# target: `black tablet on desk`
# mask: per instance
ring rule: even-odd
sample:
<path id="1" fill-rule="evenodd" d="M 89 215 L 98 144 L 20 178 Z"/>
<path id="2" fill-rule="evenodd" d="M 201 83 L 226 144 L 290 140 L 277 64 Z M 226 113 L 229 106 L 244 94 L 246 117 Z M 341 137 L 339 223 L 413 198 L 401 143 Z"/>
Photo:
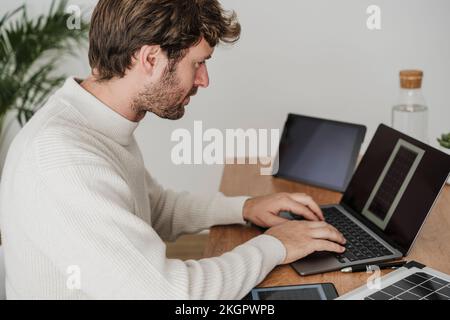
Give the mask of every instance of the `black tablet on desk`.
<path id="1" fill-rule="evenodd" d="M 286 286 L 282 286 L 259 288 L 255 288 L 246 296 L 245 300 L 332 300 L 338 297 L 337 291 L 332 283 L 321 283 L 317 284 L 294 285 Z"/>
<path id="2" fill-rule="evenodd" d="M 360 149 L 366 133 L 366 127 L 362 125 L 305 116 L 294 114 L 289 114 L 283 130 L 278 152 L 278 158 L 279 164 L 274 176 L 301 182 L 341 192 L 345 191 L 353 173 L 357 162 Z"/>

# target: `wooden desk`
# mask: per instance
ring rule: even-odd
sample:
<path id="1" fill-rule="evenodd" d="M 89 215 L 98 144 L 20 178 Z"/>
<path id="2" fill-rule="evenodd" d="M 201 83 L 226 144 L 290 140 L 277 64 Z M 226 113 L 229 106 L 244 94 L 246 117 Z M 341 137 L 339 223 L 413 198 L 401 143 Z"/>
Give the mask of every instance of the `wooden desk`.
<path id="1" fill-rule="evenodd" d="M 279 192 L 301 192 L 309 194 L 320 204 L 338 203 L 341 197 L 340 193 L 287 181 L 269 176 L 260 176 L 258 165 L 226 165 L 224 171 L 221 182 L 220 191 L 229 196 L 247 195 L 256 196 Z M 446 186 L 440 196 L 437 203 L 425 224 L 407 260 L 416 260 L 443 272 L 450 274 L 450 186 Z M 365 273 L 344 274 L 339 272 L 334 272 L 303 277 L 299 275 L 288 265 L 283 265 L 275 268 L 259 286 L 266 287 L 272 286 L 330 282 L 334 284 L 341 295 L 366 283 L 371 274 Z M 246 226 L 232 225 L 228 226 L 218 226 L 211 229 L 204 255 L 206 257 L 218 256 L 245 242 L 261 233 L 258 228 Z M 390 271 L 382 270 L 383 275 Z"/>

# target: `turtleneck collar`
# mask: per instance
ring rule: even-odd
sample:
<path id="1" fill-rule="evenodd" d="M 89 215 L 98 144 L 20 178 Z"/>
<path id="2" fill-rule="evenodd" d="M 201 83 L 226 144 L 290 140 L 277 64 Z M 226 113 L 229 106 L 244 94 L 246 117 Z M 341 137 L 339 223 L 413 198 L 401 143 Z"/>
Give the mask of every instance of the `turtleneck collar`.
<path id="1" fill-rule="evenodd" d="M 129 144 L 138 125 L 138 122 L 133 122 L 127 119 L 103 103 L 90 93 L 80 86 L 80 80 L 73 78 L 68 78 L 63 86 L 56 94 L 79 111 L 85 117 L 92 127 L 95 130 L 112 139 L 118 143 L 125 146 Z"/>

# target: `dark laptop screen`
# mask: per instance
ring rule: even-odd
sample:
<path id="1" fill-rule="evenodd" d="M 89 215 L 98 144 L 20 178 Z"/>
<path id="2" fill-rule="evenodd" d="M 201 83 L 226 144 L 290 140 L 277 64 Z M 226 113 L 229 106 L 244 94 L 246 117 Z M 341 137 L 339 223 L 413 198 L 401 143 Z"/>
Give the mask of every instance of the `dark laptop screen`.
<path id="1" fill-rule="evenodd" d="M 341 202 L 343 204 L 372 222 L 373 226 L 381 230 L 406 253 L 412 244 L 426 216 L 433 204 L 450 172 L 450 156 L 384 125 L 380 125 L 366 152 L 350 182 Z"/>
<path id="2" fill-rule="evenodd" d="M 279 148 L 279 167 L 275 175 L 281 177 L 343 192 L 346 188 L 354 171 L 360 148 L 365 134 L 366 128 L 360 125 L 293 114 L 289 114 L 283 132 Z"/>

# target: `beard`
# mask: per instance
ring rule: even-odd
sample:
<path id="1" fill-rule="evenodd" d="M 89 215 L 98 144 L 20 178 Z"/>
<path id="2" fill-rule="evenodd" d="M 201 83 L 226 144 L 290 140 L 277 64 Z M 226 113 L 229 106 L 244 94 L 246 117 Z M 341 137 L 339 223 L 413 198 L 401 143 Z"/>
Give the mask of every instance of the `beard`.
<path id="1" fill-rule="evenodd" d="M 184 101 L 189 97 L 196 94 L 198 87 L 193 87 L 186 95 L 184 89 L 180 86 L 181 81 L 177 78 L 175 70 L 169 70 L 167 69 L 162 76 L 162 80 L 155 84 L 147 86 L 133 99 L 132 107 L 135 112 L 140 113 L 151 112 L 163 119 L 177 120 L 183 117 L 185 112 L 185 108 Z"/>

